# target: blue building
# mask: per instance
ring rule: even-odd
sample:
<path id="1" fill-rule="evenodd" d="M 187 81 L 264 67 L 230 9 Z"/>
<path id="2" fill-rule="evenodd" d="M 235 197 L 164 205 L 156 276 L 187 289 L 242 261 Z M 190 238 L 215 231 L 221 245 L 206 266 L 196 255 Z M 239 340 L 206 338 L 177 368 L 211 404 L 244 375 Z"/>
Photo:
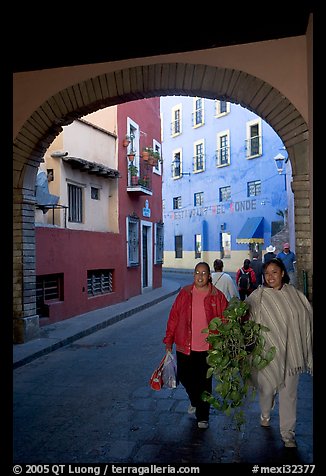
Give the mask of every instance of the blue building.
<path id="1" fill-rule="evenodd" d="M 197 97 L 172 96 L 161 98 L 162 138 L 162 150 L 164 163 L 163 186 L 164 254 L 164 268 L 193 269 L 197 262 L 206 261 L 211 265 L 216 258 L 224 259 L 225 271 L 234 271 L 243 264 L 245 258 L 251 258 L 254 250 L 262 256 L 275 235 L 286 227 L 289 232 L 294 233 L 293 226 L 288 226 L 288 220 L 293 221 L 293 214 L 288 208 L 293 208 L 293 195 L 290 184 L 292 174 L 281 139 L 265 121 L 250 111 L 238 105 L 223 101 Z M 278 170 L 276 157 L 280 158 Z"/>

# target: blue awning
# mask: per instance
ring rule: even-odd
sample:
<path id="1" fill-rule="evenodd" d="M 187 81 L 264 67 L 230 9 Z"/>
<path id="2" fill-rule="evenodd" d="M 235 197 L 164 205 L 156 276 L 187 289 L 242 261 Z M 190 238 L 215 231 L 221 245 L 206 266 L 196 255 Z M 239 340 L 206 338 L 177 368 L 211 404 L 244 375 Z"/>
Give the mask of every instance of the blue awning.
<path id="1" fill-rule="evenodd" d="M 264 217 L 252 217 L 248 218 L 237 237 L 236 242 L 241 244 L 250 243 L 264 243 Z"/>

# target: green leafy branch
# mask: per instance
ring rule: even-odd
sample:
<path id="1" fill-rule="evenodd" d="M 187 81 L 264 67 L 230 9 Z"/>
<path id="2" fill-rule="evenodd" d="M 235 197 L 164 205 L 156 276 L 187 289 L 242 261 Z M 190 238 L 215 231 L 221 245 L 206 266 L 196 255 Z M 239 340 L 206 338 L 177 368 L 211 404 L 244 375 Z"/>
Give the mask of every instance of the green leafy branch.
<path id="1" fill-rule="evenodd" d="M 243 407 L 250 395 L 254 399 L 255 392 L 251 379 L 253 370 L 260 370 L 266 367 L 274 357 L 276 349 L 272 346 L 266 353 L 265 349 L 265 339 L 262 333 L 270 331 L 267 327 L 246 318 L 249 307 L 247 303 L 235 297 L 230 300 L 228 307 L 223 313 L 224 319 L 214 318 L 203 332 L 208 333 L 207 340 L 212 348 L 208 352 L 207 361 L 209 366 L 207 377 L 214 376 L 216 383 L 214 395 L 204 391 L 202 396 L 203 400 L 208 402 L 216 409 L 223 412 L 228 416 L 233 416 L 238 430 L 245 421 Z"/>

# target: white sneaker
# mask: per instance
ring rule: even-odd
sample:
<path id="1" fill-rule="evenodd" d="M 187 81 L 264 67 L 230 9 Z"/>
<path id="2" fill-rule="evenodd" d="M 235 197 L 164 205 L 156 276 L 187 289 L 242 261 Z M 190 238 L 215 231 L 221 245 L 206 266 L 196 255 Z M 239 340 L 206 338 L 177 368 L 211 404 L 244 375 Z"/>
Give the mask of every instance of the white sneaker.
<path id="1" fill-rule="evenodd" d="M 210 426 L 209 425 L 208 421 L 199 421 L 197 425 L 198 425 L 198 428 L 202 429 L 206 429 Z"/>
<path id="2" fill-rule="evenodd" d="M 262 415 L 261 414 L 260 421 L 260 425 L 264 427 L 269 427 L 270 425 L 270 417 L 265 417 Z"/>
<path id="3" fill-rule="evenodd" d="M 188 408 L 188 414 L 194 414 L 196 411 L 196 407 L 194 407 L 190 404 Z"/>

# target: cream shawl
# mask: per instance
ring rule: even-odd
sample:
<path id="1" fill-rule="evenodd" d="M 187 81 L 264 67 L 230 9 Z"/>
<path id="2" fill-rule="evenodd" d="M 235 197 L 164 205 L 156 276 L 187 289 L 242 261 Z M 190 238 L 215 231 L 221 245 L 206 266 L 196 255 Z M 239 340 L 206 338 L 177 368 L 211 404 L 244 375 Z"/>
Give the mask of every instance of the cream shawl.
<path id="1" fill-rule="evenodd" d="M 245 300 L 249 305 L 250 318 L 266 326 L 271 330 L 262 333 L 265 339 L 265 350 L 268 351 L 271 346 L 275 346 L 276 352 L 274 359 L 263 369 L 258 371 L 258 386 L 271 385 L 276 392 L 284 386 L 285 376 L 304 372 L 313 373 L 313 312 L 312 307 L 305 295 L 290 284 L 284 284 L 280 290 L 275 290 L 271 288 L 260 286 Z"/>

